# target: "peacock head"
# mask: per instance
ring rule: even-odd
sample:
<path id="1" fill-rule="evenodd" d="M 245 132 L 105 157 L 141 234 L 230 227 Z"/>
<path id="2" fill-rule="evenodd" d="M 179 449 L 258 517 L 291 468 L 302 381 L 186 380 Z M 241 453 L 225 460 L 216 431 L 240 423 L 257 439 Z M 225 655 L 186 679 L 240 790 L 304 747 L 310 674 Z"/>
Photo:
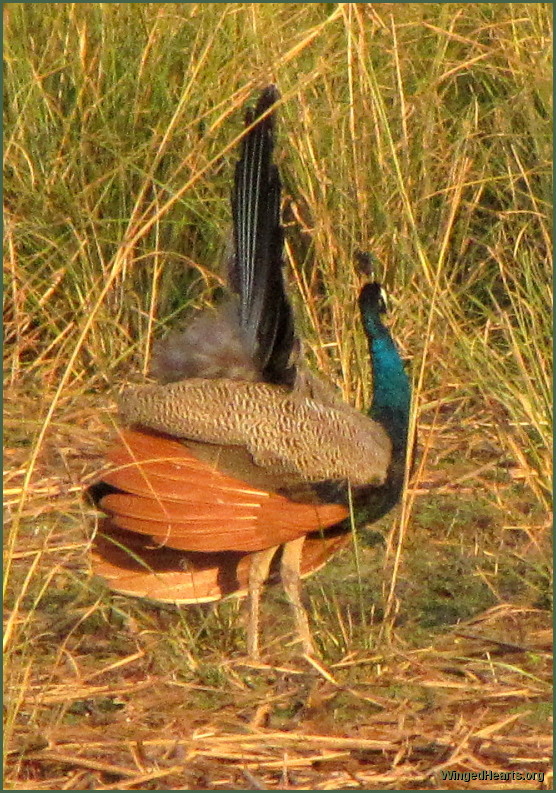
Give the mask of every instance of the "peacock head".
<path id="1" fill-rule="evenodd" d="M 370 283 L 365 284 L 360 293 L 358 302 L 363 323 L 368 334 L 373 336 L 385 330 L 381 318 L 388 310 L 388 302 L 386 293 L 381 284 L 375 281 Z"/>

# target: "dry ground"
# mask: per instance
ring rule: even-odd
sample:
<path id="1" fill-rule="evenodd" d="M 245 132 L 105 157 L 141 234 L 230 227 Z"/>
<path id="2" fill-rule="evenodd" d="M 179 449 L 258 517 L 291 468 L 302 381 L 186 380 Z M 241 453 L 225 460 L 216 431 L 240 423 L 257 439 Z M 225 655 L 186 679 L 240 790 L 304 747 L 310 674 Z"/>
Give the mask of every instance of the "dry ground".
<path id="1" fill-rule="evenodd" d="M 24 499 L 22 491 L 36 411 L 32 394 L 7 393 L 7 427 L 13 440 L 5 449 L 8 511 L 21 525 L 12 552 L 13 573 L 6 603 L 8 658 L 6 788 L 24 789 L 550 789 L 551 635 L 548 574 L 544 566 L 546 517 L 526 493 L 519 469 L 499 458 L 483 429 L 479 445 L 471 424 L 446 414 L 441 423 L 423 415 L 427 446 L 424 463 L 413 486 L 413 518 L 402 556 L 394 620 L 383 623 L 381 584 L 391 556 L 375 531 L 373 547 L 359 546 L 359 576 L 351 552 L 344 552 L 306 585 L 322 661 L 299 658 L 288 644 L 291 628 L 278 591 L 269 592 L 266 609 L 264 664 L 252 665 L 243 656 L 242 610 L 236 603 L 179 612 L 111 595 L 87 574 L 87 544 L 93 530 L 94 512 L 79 499 L 83 486 L 100 466 L 99 451 L 109 436 L 107 398 L 96 394 L 61 405 L 63 419 L 50 427 Z M 543 772 L 545 781 L 499 780 L 447 781 L 442 771 Z"/>

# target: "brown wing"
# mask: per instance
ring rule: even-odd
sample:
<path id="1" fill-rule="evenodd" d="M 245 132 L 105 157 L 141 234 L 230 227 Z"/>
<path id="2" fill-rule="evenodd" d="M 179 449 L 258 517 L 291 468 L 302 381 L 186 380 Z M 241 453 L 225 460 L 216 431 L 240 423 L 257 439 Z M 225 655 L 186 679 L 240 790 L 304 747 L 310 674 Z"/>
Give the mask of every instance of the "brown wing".
<path id="1" fill-rule="evenodd" d="M 180 550 L 202 552 L 252 552 L 279 545 L 307 534 L 321 531 L 345 519 L 349 513 L 344 506 L 337 504 L 316 504 L 295 502 L 280 494 L 252 486 L 221 472 L 215 467 L 193 455 L 187 446 L 162 436 L 137 430 L 123 430 L 120 435 L 120 443 L 106 455 L 114 467 L 102 476 L 103 481 L 121 491 L 104 496 L 100 502 L 101 508 L 109 515 L 111 526 L 150 536 L 156 545 Z"/>
<path id="2" fill-rule="evenodd" d="M 92 557 L 93 572 L 105 579 L 110 588 L 123 594 L 164 602 L 187 604 L 215 601 L 231 595 L 243 597 L 247 594 L 249 570 L 252 554 L 228 551 L 219 553 L 185 552 L 163 547 L 153 547 L 153 543 L 146 536 L 118 529 L 107 518 L 102 521 L 94 541 Z M 301 565 L 301 575 L 305 578 L 317 571 L 337 552 L 348 543 L 351 535 L 348 531 L 329 530 L 322 535 L 313 534 L 307 537 L 303 546 Z M 271 574 L 271 581 L 278 577 L 275 569 Z"/>

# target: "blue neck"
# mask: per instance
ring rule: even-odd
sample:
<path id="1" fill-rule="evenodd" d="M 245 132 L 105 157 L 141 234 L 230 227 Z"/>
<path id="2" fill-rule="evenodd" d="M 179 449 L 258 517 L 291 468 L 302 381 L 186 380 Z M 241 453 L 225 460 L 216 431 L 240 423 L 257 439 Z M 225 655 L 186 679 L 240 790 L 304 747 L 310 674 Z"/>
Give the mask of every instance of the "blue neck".
<path id="1" fill-rule="evenodd" d="M 385 308 L 379 285 L 375 282 L 364 287 L 360 293 L 359 302 L 364 327 L 368 340 L 373 376 L 373 397 L 368 416 L 383 426 L 392 442 L 392 451 L 385 482 L 378 486 L 374 483 L 357 487 L 348 495 L 346 483 L 335 483 L 340 486 L 330 495 L 330 482 L 323 483 L 327 492 L 326 496 L 331 502 L 341 500 L 347 504 L 353 499 L 359 525 L 371 523 L 382 517 L 399 501 L 403 488 L 405 476 L 405 463 L 411 396 L 410 384 L 398 351 L 387 328 L 382 324 L 381 315 Z"/>
<path id="2" fill-rule="evenodd" d="M 405 457 L 409 419 L 411 396 L 410 384 L 400 356 L 388 329 L 383 325 L 378 315 L 364 316 L 365 329 L 368 337 L 373 379 L 373 397 L 369 412 L 370 417 L 384 426 L 393 444 L 393 457 Z"/>

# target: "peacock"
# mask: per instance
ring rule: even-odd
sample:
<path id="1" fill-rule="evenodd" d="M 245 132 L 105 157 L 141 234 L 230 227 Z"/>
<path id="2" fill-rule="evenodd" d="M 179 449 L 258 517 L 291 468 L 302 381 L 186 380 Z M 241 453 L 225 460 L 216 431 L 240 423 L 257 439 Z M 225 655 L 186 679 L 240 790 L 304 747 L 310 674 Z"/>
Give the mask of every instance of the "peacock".
<path id="1" fill-rule="evenodd" d="M 179 604 L 210 602 L 231 595 L 248 596 L 247 653 L 259 658 L 259 607 L 263 585 L 279 577 L 291 606 L 303 653 L 315 653 L 308 618 L 301 601 L 300 580 L 316 571 L 349 540 L 353 519 L 361 526 L 377 521 L 399 501 L 403 489 L 411 396 L 410 383 L 397 348 L 383 320 L 387 308 L 385 292 L 376 280 L 363 285 L 358 300 L 363 328 L 368 340 L 374 395 L 367 415 L 358 411 L 341 399 L 333 387 L 307 369 L 284 282 L 284 234 L 281 222 L 281 179 L 273 159 L 277 89 L 271 85 L 263 90 L 254 109 L 248 109 L 232 188 L 233 252 L 228 261 L 229 296 L 213 309 L 195 314 L 183 330 L 174 330 L 154 347 L 151 370 L 158 383 L 124 388 L 118 400 L 123 427 L 107 455 L 110 466 L 96 486 L 96 502 L 104 514 L 93 548 L 93 570 L 119 593 Z"/>

